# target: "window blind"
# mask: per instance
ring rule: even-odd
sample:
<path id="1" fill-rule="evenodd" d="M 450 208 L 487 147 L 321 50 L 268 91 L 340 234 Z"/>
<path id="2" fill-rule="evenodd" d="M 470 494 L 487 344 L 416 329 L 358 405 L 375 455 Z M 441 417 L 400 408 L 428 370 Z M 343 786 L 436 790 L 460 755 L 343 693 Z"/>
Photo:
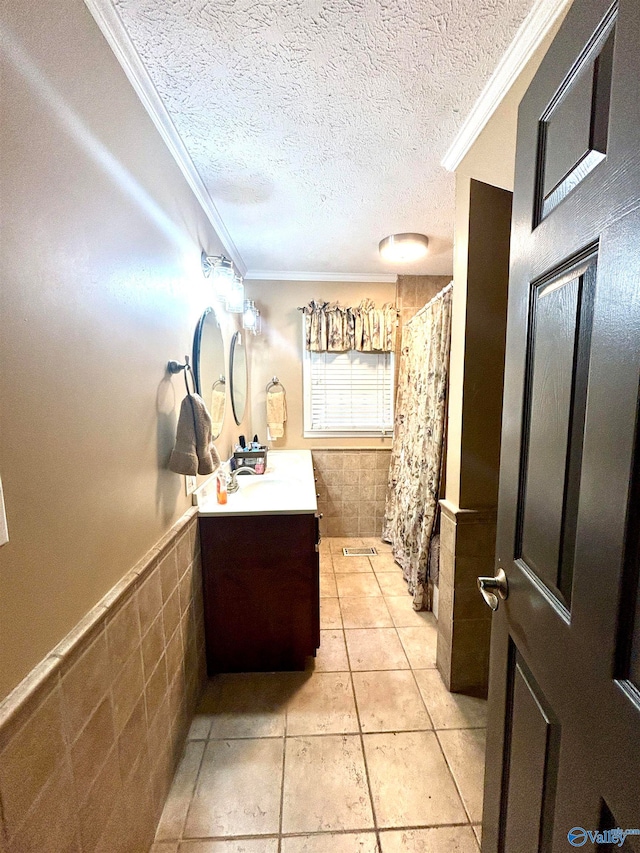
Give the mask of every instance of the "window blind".
<path id="1" fill-rule="evenodd" d="M 319 353 L 305 351 L 306 368 L 305 375 L 305 432 L 370 433 L 391 432 L 393 428 L 393 357 L 391 353 L 348 352 L 336 353 L 325 352 Z"/>

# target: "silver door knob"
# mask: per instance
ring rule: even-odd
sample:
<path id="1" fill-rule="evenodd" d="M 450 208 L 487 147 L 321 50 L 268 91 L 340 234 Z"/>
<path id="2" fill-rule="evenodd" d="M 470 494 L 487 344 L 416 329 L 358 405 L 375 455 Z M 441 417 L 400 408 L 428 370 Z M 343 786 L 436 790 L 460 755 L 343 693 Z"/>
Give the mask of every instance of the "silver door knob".
<path id="1" fill-rule="evenodd" d="M 499 569 L 494 577 L 477 577 L 477 583 L 478 587 L 486 603 L 493 611 L 497 610 L 501 600 L 506 600 L 508 596 L 508 583 L 506 575 L 503 569 Z"/>

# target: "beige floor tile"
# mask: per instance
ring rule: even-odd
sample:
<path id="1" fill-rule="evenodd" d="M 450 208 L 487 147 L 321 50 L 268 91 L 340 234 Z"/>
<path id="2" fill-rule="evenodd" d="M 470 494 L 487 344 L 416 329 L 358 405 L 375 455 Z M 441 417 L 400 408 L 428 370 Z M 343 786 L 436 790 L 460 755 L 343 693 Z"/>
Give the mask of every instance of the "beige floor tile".
<path id="1" fill-rule="evenodd" d="M 427 611 L 415 611 L 412 606 L 412 599 L 410 595 L 406 594 L 400 596 L 385 596 L 385 601 L 396 627 L 407 627 L 420 626 L 432 623 L 435 621 L 433 614 Z"/>
<path id="2" fill-rule="evenodd" d="M 477 840 L 478 845 L 480 848 L 482 841 L 482 828 L 481 824 L 477 824 L 473 826 L 473 830 Z"/>
<path id="3" fill-rule="evenodd" d="M 450 693 L 445 686 L 438 671 L 430 669 L 416 671 L 415 676 L 435 729 L 481 728 L 486 726 L 487 704 L 486 700 L 459 694 Z"/>
<path id="4" fill-rule="evenodd" d="M 220 836 L 273 834 L 278 832 L 279 824 L 281 780 L 284 740 L 273 738 L 237 740 L 208 741 L 195 792 L 187 818 L 184 838 L 196 838 Z"/>
<path id="5" fill-rule="evenodd" d="M 369 596 L 364 598 L 346 597 L 341 599 L 340 606 L 342 614 L 344 628 L 374 628 L 393 627 L 393 623 L 387 607 L 382 597 Z"/>
<path id="6" fill-rule="evenodd" d="M 425 731 L 390 734 L 364 734 L 364 745 L 377 821 L 380 827 L 412 826 L 462 823 L 466 821 L 466 815 L 434 733 Z"/>
<path id="7" fill-rule="evenodd" d="M 322 737 L 301 737 L 287 738 L 285 764 L 282 831 L 289 834 L 322 831 L 333 832 L 343 830 L 373 828 L 373 819 L 360 740 L 357 735 L 329 735 Z"/>
<path id="8" fill-rule="evenodd" d="M 334 573 L 355 573 L 372 572 L 372 568 L 368 558 L 365 556 L 346 556 L 334 555 L 333 560 Z"/>
<path id="9" fill-rule="evenodd" d="M 320 601 L 320 627 L 326 630 L 330 628 L 342 628 L 342 617 L 340 613 L 340 603 L 337 598 L 322 598 Z"/>
<path id="10" fill-rule="evenodd" d="M 205 741 L 189 741 L 186 745 L 183 757 L 176 771 L 156 832 L 156 841 L 181 839 L 189 807 L 194 791 L 205 747 Z"/>
<path id="11" fill-rule="evenodd" d="M 178 842 L 155 842 L 150 849 L 149 853 L 178 853 Z"/>
<path id="12" fill-rule="evenodd" d="M 379 585 L 384 595 L 389 596 L 406 596 L 411 601 L 408 591 L 408 587 L 406 582 L 403 577 L 400 569 L 397 567 L 397 572 L 378 572 L 377 575 Z"/>
<path id="13" fill-rule="evenodd" d="M 326 672 L 349 671 L 349 666 L 343 631 L 341 630 L 320 630 L 321 643 L 315 658 L 308 658 L 308 670 L 318 672 Z"/>
<path id="14" fill-rule="evenodd" d="M 282 842 L 282 853 L 379 853 L 375 833 L 324 833 L 319 835 L 292 836 L 284 838 Z"/>
<path id="15" fill-rule="evenodd" d="M 278 853 L 278 838 L 261 838 L 254 839 L 189 841 L 184 842 L 180 845 L 178 853 Z"/>
<path id="16" fill-rule="evenodd" d="M 320 598 L 335 598 L 338 596 L 334 574 L 322 573 L 324 574 L 320 574 Z"/>
<path id="17" fill-rule="evenodd" d="M 196 712 L 191 722 L 188 734 L 188 740 L 204 740 L 208 739 L 211 726 L 211 716 L 207 714 L 201 714 Z"/>
<path id="18" fill-rule="evenodd" d="M 345 547 L 358 547 L 362 545 L 362 541 L 360 538 L 340 537 L 331 537 L 327 539 L 330 549 L 332 555 L 342 555 L 342 549 Z"/>
<path id="19" fill-rule="evenodd" d="M 412 669 L 436 668 L 437 628 L 433 622 L 427 622 L 421 627 L 398 627 L 397 631 Z"/>
<path id="20" fill-rule="evenodd" d="M 437 735 L 460 792 L 471 823 L 479 823 L 482 819 L 482 812 L 485 756 L 485 730 L 480 729 L 439 731 Z"/>
<path id="21" fill-rule="evenodd" d="M 362 542 L 363 546 L 376 548 L 379 554 L 391 554 L 392 546 L 388 543 L 383 542 L 379 537 L 363 537 Z"/>
<path id="22" fill-rule="evenodd" d="M 336 574 L 336 581 L 339 597 L 352 597 L 381 596 L 381 592 L 376 577 L 373 573 L 360 574 L 356 573 L 350 574 Z"/>
<path id="23" fill-rule="evenodd" d="M 387 552 L 379 552 L 378 556 L 373 557 L 369 557 L 370 562 L 373 569 L 376 573 L 395 573 L 402 576 L 402 568 L 396 563 L 391 551 Z"/>
<path id="24" fill-rule="evenodd" d="M 287 708 L 287 736 L 358 732 L 358 723 L 350 676 L 349 672 L 322 673 L 306 674 L 289 701 Z"/>
<path id="25" fill-rule="evenodd" d="M 210 680 L 198 708 L 199 715 L 209 715 L 211 720 L 209 738 L 279 737 L 284 734 L 285 709 L 288 697 L 295 684 L 290 673 L 241 673 L 219 675 Z"/>
<path id="26" fill-rule="evenodd" d="M 411 672 L 404 671 L 356 672 L 352 674 L 362 732 L 375 732 L 431 729 L 431 722 Z"/>
<path id="27" fill-rule="evenodd" d="M 330 552 L 320 553 L 319 565 L 319 569 L 321 574 L 326 573 L 333 573 L 333 563 L 332 558 Z"/>
<path id="28" fill-rule="evenodd" d="M 379 629 L 355 629 L 345 631 L 348 653 L 352 671 L 409 669 L 409 664 L 395 629 L 387 628 Z"/>
<path id="29" fill-rule="evenodd" d="M 437 827 L 414 830 L 388 831 L 381 832 L 380 836 L 382 853 L 477 853 L 477 848 L 473 833 L 469 826 L 458 826 L 456 827 Z"/>
<path id="30" fill-rule="evenodd" d="M 338 598 L 323 598 L 320 602 L 320 629 L 342 628 L 342 624 L 341 613 Z"/>

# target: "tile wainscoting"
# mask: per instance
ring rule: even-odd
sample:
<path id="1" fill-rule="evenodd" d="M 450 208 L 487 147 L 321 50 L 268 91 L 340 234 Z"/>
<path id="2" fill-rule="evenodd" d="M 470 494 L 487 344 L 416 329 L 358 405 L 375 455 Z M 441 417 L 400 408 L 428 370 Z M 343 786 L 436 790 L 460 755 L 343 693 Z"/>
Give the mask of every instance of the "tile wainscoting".
<path id="1" fill-rule="evenodd" d="M 391 449 L 355 450 L 323 449 L 311 451 L 317 479 L 318 509 L 323 515 L 320 524 L 321 535 L 333 537 L 381 536 L 383 522 Z"/>
<path id="2" fill-rule="evenodd" d="M 489 654 L 492 612 L 484 602 L 477 588 L 477 576 L 492 576 L 494 572 L 496 528 L 496 510 L 462 510 L 446 500 L 440 500 L 441 518 L 437 666 L 448 690 L 484 697 L 488 694 Z"/>
<path id="3" fill-rule="evenodd" d="M 196 509 L 189 510 L 0 705 L 0 849 L 13 853 L 127 853 L 149 849 L 206 675 L 200 556 Z"/>

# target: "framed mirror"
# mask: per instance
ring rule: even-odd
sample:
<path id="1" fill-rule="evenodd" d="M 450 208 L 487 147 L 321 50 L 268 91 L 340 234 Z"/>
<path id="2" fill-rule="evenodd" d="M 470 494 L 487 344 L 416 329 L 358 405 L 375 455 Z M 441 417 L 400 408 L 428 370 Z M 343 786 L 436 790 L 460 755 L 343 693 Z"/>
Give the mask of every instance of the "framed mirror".
<path id="1" fill-rule="evenodd" d="M 230 357 L 230 388 L 232 405 L 235 421 L 239 425 L 244 417 L 247 395 L 247 364 L 246 351 L 243 338 L 242 333 L 238 331 L 234 335 L 231 342 Z"/>
<path id="2" fill-rule="evenodd" d="M 199 319 L 194 336 L 192 361 L 196 391 L 203 399 L 212 418 L 212 435 L 214 439 L 220 435 L 224 420 L 227 396 L 226 391 L 225 356 L 223 337 L 214 309 L 209 306 Z"/>

